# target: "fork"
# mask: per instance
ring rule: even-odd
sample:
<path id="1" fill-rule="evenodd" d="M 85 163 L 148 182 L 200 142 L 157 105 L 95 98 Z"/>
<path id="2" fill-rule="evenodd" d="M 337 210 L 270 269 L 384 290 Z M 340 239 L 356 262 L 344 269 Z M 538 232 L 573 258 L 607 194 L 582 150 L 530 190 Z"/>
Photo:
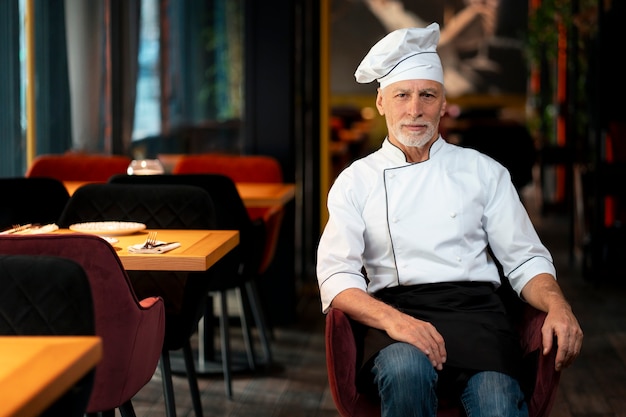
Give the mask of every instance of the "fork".
<path id="1" fill-rule="evenodd" d="M 142 248 L 143 249 L 150 249 L 154 247 L 155 247 L 157 241 L 156 236 L 157 238 L 157 232 L 153 231 L 152 231 L 150 232 L 149 232 L 145 243 Z"/>

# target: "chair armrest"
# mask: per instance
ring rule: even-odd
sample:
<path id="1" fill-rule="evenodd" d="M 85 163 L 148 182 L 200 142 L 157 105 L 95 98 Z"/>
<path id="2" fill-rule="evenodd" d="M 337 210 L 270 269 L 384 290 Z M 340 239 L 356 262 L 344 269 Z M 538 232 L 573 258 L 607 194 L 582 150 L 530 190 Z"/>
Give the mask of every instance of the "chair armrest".
<path id="1" fill-rule="evenodd" d="M 528 366 L 529 369 L 535 369 L 534 375 L 529 375 L 530 381 L 534 381 L 531 388 L 532 392 L 529 401 L 529 415 L 535 417 L 548 417 L 555 399 L 561 373 L 555 370 L 556 346 L 556 342 L 548 355 L 543 355 L 542 351 L 543 347 L 541 330 L 546 316 L 546 313 L 536 309 L 529 305 L 525 305 L 519 328 L 520 334 L 520 338 L 523 354 L 526 359 L 532 361 L 537 365 L 534 367 Z"/>
<path id="2" fill-rule="evenodd" d="M 150 308 L 161 300 L 161 298 L 159 297 L 148 297 L 139 301 L 140 306 L 144 309 L 148 309 Z"/>
<path id="3" fill-rule="evenodd" d="M 326 321 L 325 337 L 326 349 L 326 359 L 330 390 L 334 399 L 335 404 L 341 416 L 352 415 L 352 407 L 356 402 L 357 392 L 355 383 L 356 373 L 356 358 L 357 354 L 356 345 L 351 325 L 347 317 L 342 311 L 332 308 L 327 312 Z"/>

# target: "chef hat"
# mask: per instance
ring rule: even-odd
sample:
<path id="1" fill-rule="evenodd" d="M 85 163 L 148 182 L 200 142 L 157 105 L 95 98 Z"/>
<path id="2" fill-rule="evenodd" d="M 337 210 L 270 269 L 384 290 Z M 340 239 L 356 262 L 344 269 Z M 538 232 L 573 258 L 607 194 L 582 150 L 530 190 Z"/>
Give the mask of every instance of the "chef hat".
<path id="1" fill-rule="evenodd" d="M 443 71 L 440 59 L 436 50 L 440 35 L 438 23 L 433 23 L 425 28 L 404 28 L 391 32 L 373 46 L 360 64 L 355 73 L 356 81 L 360 83 L 369 83 L 378 79 L 381 88 L 398 81 L 413 79 L 424 79 L 436 81 L 443 84 Z"/>

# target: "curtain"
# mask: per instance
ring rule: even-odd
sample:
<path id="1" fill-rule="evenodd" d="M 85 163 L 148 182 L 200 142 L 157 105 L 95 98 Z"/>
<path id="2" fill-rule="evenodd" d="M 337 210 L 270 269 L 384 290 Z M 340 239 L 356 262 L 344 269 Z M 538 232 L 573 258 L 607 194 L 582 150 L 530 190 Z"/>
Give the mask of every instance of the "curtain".
<path id="1" fill-rule="evenodd" d="M 132 135 L 138 63 L 137 59 L 140 16 L 140 0 L 114 1 L 106 0 L 96 1 L 74 0 L 65 0 L 67 44 L 70 81 L 73 149 L 88 152 L 114 154 L 127 154 Z"/>
<path id="2" fill-rule="evenodd" d="M 122 145 L 126 154 L 131 145 L 134 122 L 135 108 L 137 88 L 138 69 L 139 65 L 138 60 L 140 28 L 141 18 L 141 0 L 127 0 L 124 19 L 127 30 L 127 36 L 122 43 L 122 54 L 125 58 L 127 64 L 123 66 L 122 79 L 122 118 L 121 122 L 122 128 Z"/>
<path id="3" fill-rule="evenodd" d="M 35 71 L 37 83 L 36 105 L 36 154 L 62 153 L 71 147 L 71 118 L 69 88 L 69 81 L 66 48 L 64 4 L 64 0 L 36 0 L 35 5 Z"/>
<path id="4" fill-rule="evenodd" d="M 79 151 L 92 152 L 101 152 L 104 148 L 104 125 L 101 120 L 105 113 L 104 102 L 105 73 L 104 68 L 104 5 L 103 1 L 65 0 L 66 29 L 71 105 L 72 133 L 72 148 Z"/>
<path id="5" fill-rule="evenodd" d="M 23 138 L 21 125 L 20 84 L 19 38 L 20 30 L 18 0 L 10 1 L 2 0 L 0 4 L 0 62 L 2 62 L 2 69 L 0 73 L 0 155 L 2 159 L 0 166 L 0 176 L 13 176 L 22 175 L 25 171 L 25 142 Z"/>
<path id="6" fill-rule="evenodd" d="M 117 0 L 107 0 L 105 11 L 106 33 L 106 62 L 108 87 L 105 93 L 106 112 L 108 116 L 106 128 L 107 150 L 115 154 L 128 154 L 132 137 L 135 107 L 137 80 L 141 0 L 128 0 L 121 2 Z"/>

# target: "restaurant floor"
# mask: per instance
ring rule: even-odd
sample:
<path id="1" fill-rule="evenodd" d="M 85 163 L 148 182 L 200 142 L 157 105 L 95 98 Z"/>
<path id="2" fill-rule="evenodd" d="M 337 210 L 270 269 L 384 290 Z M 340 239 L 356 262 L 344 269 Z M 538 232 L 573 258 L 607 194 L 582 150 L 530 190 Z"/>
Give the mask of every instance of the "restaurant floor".
<path id="1" fill-rule="evenodd" d="M 563 372 L 551 417 L 626 417 L 626 285 L 619 285 L 615 281 L 599 283 L 582 277 L 576 249 L 572 258 L 569 247 L 569 222 L 566 216 L 554 214 L 540 216 L 534 201 L 535 194 L 532 189 L 524 193 L 527 205 L 542 239 L 553 252 L 560 282 L 577 315 L 585 334 L 584 347 L 576 363 Z M 328 390 L 323 334 L 324 324 L 313 279 L 309 285 L 305 285 L 300 297 L 297 325 L 275 328 L 273 344 L 274 366 L 252 373 L 238 373 L 233 376 L 233 400 L 226 399 L 221 373 L 199 379 L 204 416 L 259 417 L 338 417 Z M 133 400 L 137 417 L 165 417 L 160 375 L 158 370 L 154 377 Z M 178 417 L 194 416 L 185 376 L 175 376 L 176 404 Z M 243 351 L 243 343 L 236 344 L 242 338 L 236 335 L 232 343 Z"/>

